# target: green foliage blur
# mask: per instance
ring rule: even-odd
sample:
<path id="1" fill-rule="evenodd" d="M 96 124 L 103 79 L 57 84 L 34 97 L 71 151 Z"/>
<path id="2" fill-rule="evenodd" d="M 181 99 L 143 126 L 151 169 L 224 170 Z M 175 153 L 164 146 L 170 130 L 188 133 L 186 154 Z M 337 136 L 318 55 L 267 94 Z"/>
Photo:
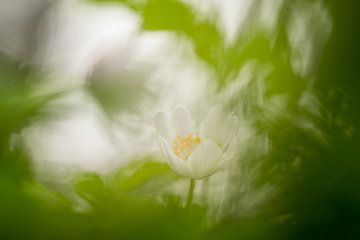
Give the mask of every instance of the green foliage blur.
<path id="1" fill-rule="evenodd" d="M 29 157 L 23 148 L 10 148 L 12 137 L 32 121 L 49 117 L 42 107 L 61 93 L 35 95 L 40 76 L 30 67 L 21 67 L 18 63 L 1 56 L 0 71 L 0 239 L 187 239 L 360 239 L 360 140 L 359 136 L 360 122 L 360 89 L 359 52 L 360 35 L 358 27 L 360 20 L 358 1 L 321 1 L 329 10 L 332 23 L 332 31 L 315 68 L 309 76 L 302 76 L 294 72 L 290 63 L 290 46 L 286 35 L 289 12 L 296 4 L 310 1 L 285 1 L 281 11 L 277 30 L 268 37 L 256 23 L 256 4 L 246 23 L 249 29 L 238 36 L 235 44 L 229 47 L 225 43 L 222 34 L 214 22 L 198 19 L 190 7 L 180 1 L 170 0 L 154 0 L 144 1 L 97 1 L 100 5 L 109 2 L 118 2 L 133 9 L 143 17 L 143 31 L 168 30 L 190 39 L 199 58 L 211 66 L 217 75 L 220 91 L 249 59 L 262 64 L 272 64 L 273 68 L 265 83 L 267 89 L 262 106 L 250 101 L 245 107 L 253 118 L 259 133 L 266 133 L 272 143 L 269 153 L 262 157 L 255 188 L 270 184 L 276 186 L 276 192 L 255 211 L 240 216 L 227 212 L 219 219 L 214 220 L 206 206 L 193 205 L 190 210 L 185 208 L 182 196 L 167 194 L 164 190 L 168 182 L 174 181 L 179 178 L 167 166 L 152 159 L 140 159 L 104 177 L 93 173 L 86 173 L 76 177 L 73 186 L 79 208 L 74 207 L 74 201 L 55 189 L 38 182 L 31 170 Z M 312 91 L 319 101 L 319 114 L 314 114 L 296 104 L 305 91 L 309 81 L 313 81 Z M 288 100 L 284 112 L 272 119 L 274 99 L 279 94 Z M 296 119 L 309 119 L 321 134 L 299 126 Z M 239 104 L 240 98 L 235 98 L 228 107 L 235 110 Z M 230 201 L 241 201 L 241 196 L 235 194 Z"/>

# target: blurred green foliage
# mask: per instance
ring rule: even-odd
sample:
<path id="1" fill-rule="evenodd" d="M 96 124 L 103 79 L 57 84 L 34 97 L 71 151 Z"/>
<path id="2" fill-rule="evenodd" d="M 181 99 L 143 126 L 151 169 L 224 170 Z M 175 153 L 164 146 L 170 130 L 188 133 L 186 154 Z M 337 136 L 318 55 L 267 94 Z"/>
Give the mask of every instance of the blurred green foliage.
<path id="1" fill-rule="evenodd" d="M 222 34 L 214 22 L 198 19 L 190 7 L 179 1 L 172 0 L 144 1 L 118 0 L 136 11 L 143 17 L 143 31 L 167 30 L 188 38 L 193 42 L 197 56 L 215 70 L 220 88 L 230 81 L 247 61 L 254 60 L 262 64 L 270 64 L 274 67 L 266 80 L 265 106 L 260 106 L 253 102 L 247 103 L 248 114 L 253 115 L 259 132 L 266 133 L 271 141 L 271 148 L 268 154 L 261 159 L 261 171 L 256 182 L 258 187 L 271 183 L 276 187 L 276 194 L 253 213 L 239 217 L 230 213 L 211 225 L 206 209 L 195 205 L 190 212 L 183 208 L 181 196 L 163 195 L 168 183 L 178 179 L 166 165 L 148 159 L 136 161 L 106 176 L 89 173 L 78 176 L 74 181 L 74 189 L 79 206 L 74 207 L 74 201 L 55 190 L 38 182 L 29 168 L 29 159 L 23 149 L 10 149 L 11 137 L 35 118 L 40 119 L 44 117 L 43 106 L 57 95 L 37 96 L 33 94 L 36 87 L 32 68 L 20 68 L 19 64 L 2 57 L 0 65 L 0 239 L 202 239 L 360 239 L 360 140 L 359 136 L 360 114 L 359 33 L 357 25 L 360 21 L 357 1 L 327 1 L 323 4 L 330 10 L 333 26 L 332 32 L 314 72 L 306 79 L 293 72 L 290 61 L 290 48 L 286 34 L 289 10 L 295 1 L 286 1 L 281 11 L 281 18 L 274 34 L 275 44 L 256 26 L 256 3 L 247 23 L 248 29 L 242 32 L 232 46 L 226 46 Z M 314 114 L 309 110 L 299 107 L 297 103 L 312 79 L 316 79 L 311 89 L 320 101 L 319 114 Z M 276 118 L 270 118 L 274 96 L 283 95 L 288 101 L 284 113 Z M 313 123 L 320 134 L 298 125 L 297 119 L 305 119 Z M 239 99 L 231 104 L 236 108 Z M 105 98 L 104 105 L 108 105 Z"/>

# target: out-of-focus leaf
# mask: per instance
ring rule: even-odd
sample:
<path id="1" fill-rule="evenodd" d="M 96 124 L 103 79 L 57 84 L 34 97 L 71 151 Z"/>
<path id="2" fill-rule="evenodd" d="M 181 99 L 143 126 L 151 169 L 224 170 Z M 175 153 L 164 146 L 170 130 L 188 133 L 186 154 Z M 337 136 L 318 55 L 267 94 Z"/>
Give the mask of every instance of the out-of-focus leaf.
<path id="1" fill-rule="evenodd" d="M 80 175 L 75 181 L 74 187 L 77 194 L 84 199 L 94 207 L 97 208 L 107 208 L 112 196 L 110 192 L 108 187 L 103 180 L 101 176 L 91 173 Z"/>
<path id="2" fill-rule="evenodd" d="M 110 180 L 112 185 L 115 191 L 128 192 L 140 190 L 155 191 L 159 190 L 170 182 L 178 178 L 178 176 L 171 170 L 167 164 L 151 161 L 144 160 L 146 161 L 140 161 L 134 162 L 125 167 L 120 169 Z"/>
<path id="3" fill-rule="evenodd" d="M 93 79 L 88 84 L 87 88 L 100 104 L 103 108 L 110 116 L 114 113 L 118 113 L 124 111 L 136 111 L 139 103 L 143 100 L 145 96 L 149 96 L 150 94 L 142 84 L 137 82 L 134 78 L 140 76 L 126 76 L 122 78 L 124 79 L 112 78 Z"/>
<path id="4" fill-rule="evenodd" d="M 174 181 L 179 177 L 171 171 L 167 164 L 144 160 L 146 161 L 135 161 L 126 166 L 120 168 L 112 175 L 103 177 L 96 174 L 92 174 L 90 173 L 79 176 L 75 181 L 74 187 L 77 194 L 90 203 L 93 207 L 103 209 L 116 205 L 120 199 L 125 197 L 125 194 L 141 194 L 148 193 L 152 194 L 157 193 L 161 193 L 171 181 Z"/>
<path id="5" fill-rule="evenodd" d="M 24 190 L 34 202 L 35 204 L 39 204 L 40 207 L 47 209 L 51 209 L 59 211 L 67 211 L 71 209 L 72 205 L 71 201 L 70 200 L 66 198 L 58 192 L 45 187 L 39 183 L 35 182 L 28 182 L 23 185 Z"/>
<path id="6" fill-rule="evenodd" d="M 183 3 L 179 1 L 169 0 L 151 0 L 146 3 L 142 12 L 144 20 L 143 27 L 147 30 L 172 30 L 186 33 L 190 33 L 194 30 L 195 19 L 190 7 Z"/>

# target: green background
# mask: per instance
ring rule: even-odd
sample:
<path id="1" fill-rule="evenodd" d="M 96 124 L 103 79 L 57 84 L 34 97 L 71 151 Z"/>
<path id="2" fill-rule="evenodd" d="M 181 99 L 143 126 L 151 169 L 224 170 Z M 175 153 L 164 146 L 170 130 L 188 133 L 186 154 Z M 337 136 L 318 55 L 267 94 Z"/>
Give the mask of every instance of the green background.
<path id="1" fill-rule="evenodd" d="M 195 205 L 188 211 L 182 207 L 183 197 L 170 194 L 162 194 L 160 190 L 164 181 L 177 181 L 178 177 L 164 164 L 148 159 L 139 159 L 109 175 L 104 176 L 88 173 L 75 177 L 73 188 L 76 193 L 90 208 L 86 211 L 77 211 L 73 206 L 73 202 L 54 188 L 38 182 L 31 171 L 29 157 L 24 148 L 20 147 L 10 152 L 9 143 L 11 134 L 19 131 L 33 121 L 52 117 L 42 109 L 45 104 L 63 93 L 56 93 L 34 97 L 33 92 L 37 85 L 36 79 L 41 78 L 32 67 L 19 67 L 20 64 L 1 55 L 0 71 L 0 239 L 216 239 L 360 239 L 360 125 L 359 28 L 360 18 L 358 1 L 322 1 L 322 5 L 329 10 L 332 26 L 332 30 L 320 53 L 314 69 L 305 77 L 293 72 L 290 61 L 291 50 L 286 33 L 290 10 L 312 1 L 286 1 L 281 9 L 280 19 L 276 27 L 277 31 L 267 36 L 256 23 L 256 7 L 246 23 L 250 30 L 241 33 L 233 46 L 227 46 L 219 29 L 212 21 L 199 20 L 191 9 L 181 2 L 168 0 L 134 1 L 119 1 L 139 13 L 143 21 L 143 31 L 169 30 L 189 39 L 193 44 L 197 56 L 214 70 L 220 91 L 249 59 L 262 64 L 271 64 L 272 70 L 265 82 L 264 105 L 259 105 L 242 96 L 236 96 L 227 107 L 235 111 L 241 107 L 250 118 L 258 133 L 268 135 L 272 146 L 267 154 L 259 158 L 256 166 L 248 165 L 248 169 L 257 167 L 256 182 L 252 187 L 256 189 L 270 184 L 276 187 L 276 192 L 254 211 L 246 214 L 235 214 L 230 210 L 224 212 L 220 218 L 213 219 L 208 206 Z M 314 114 L 296 104 L 311 83 L 312 92 L 319 102 L 319 114 Z M 127 105 L 122 100 L 105 98 L 96 88 L 91 90 L 105 106 L 118 104 Z M 297 124 L 297 119 L 306 119 L 315 125 L 321 137 Z M 286 99 L 286 106 L 277 111 L 272 105 L 279 94 Z M 244 194 L 233 194 L 230 202 L 241 201 Z M 244 184 L 235 180 L 231 183 L 235 188 Z M 310 26 L 318 21 L 316 17 L 309 20 Z M 106 1 L 96 1 L 100 4 L 107 4 Z M 155 187 L 148 186 L 150 182 L 155 183 Z M 315 34 L 315 38 L 323 38 Z"/>

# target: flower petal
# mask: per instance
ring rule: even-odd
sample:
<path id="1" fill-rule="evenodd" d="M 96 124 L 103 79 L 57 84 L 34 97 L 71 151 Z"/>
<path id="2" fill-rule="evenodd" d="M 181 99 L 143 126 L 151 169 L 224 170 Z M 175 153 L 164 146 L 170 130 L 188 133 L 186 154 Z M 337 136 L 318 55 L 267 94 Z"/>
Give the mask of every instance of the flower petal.
<path id="1" fill-rule="evenodd" d="M 172 123 L 174 128 L 177 133 L 177 134 L 186 135 L 189 133 L 190 133 L 194 132 L 195 128 L 194 122 L 192 117 L 190 113 L 186 108 L 182 107 L 178 107 L 173 113 L 172 118 Z"/>
<path id="2" fill-rule="evenodd" d="M 239 146 L 239 142 L 237 138 L 238 137 L 234 137 L 233 139 L 226 149 L 219 164 L 223 164 L 228 161 L 232 159 L 237 155 Z"/>
<path id="3" fill-rule="evenodd" d="M 191 177 L 191 174 L 189 168 L 184 160 L 181 159 L 174 154 L 168 143 L 164 138 L 160 137 L 159 138 L 159 142 L 160 140 L 161 147 L 167 157 L 169 166 L 177 173 L 180 175 L 188 177 Z"/>
<path id="4" fill-rule="evenodd" d="M 232 114 L 228 117 L 228 118 L 225 124 L 223 132 L 220 140 L 224 147 L 227 147 L 230 142 L 231 142 L 238 132 L 239 130 L 239 121 L 238 117 Z"/>
<path id="5" fill-rule="evenodd" d="M 191 155 L 189 159 L 187 160 L 190 167 L 193 178 L 200 179 L 208 176 L 214 173 L 218 169 L 219 165 L 217 162 L 220 158 L 222 154 L 222 151 L 220 147 L 210 139 L 205 139 L 194 151 Z"/>
<path id="6" fill-rule="evenodd" d="M 174 132 L 173 128 L 164 112 L 157 112 L 154 117 L 155 127 L 158 134 L 163 137 L 168 141 L 171 142 L 174 137 Z"/>
<path id="7" fill-rule="evenodd" d="M 225 113 L 222 105 L 216 105 L 210 110 L 203 121 L 200 126 L 200 134 L 201 138 L 211 138 L 217 143 L 224 148 L 228 144 L 238 131 L 239 125 L 239 121 L 237 117 L 232 114 L 229 115 Z"/>

